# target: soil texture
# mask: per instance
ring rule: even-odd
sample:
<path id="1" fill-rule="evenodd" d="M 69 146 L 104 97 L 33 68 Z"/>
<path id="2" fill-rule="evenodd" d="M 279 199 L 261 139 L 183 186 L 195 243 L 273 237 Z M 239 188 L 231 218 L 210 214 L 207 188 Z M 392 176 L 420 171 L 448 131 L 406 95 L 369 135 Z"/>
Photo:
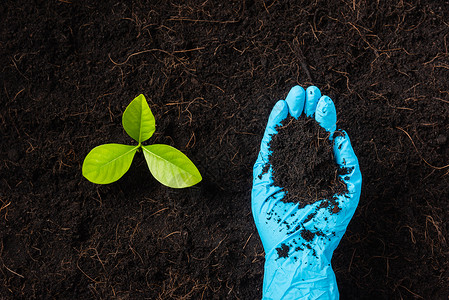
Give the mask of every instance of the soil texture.
<path id="1" fill-rule="evenodd" d="M 330 139 L 330 134 L 316 122 L 314 118 L 301 117 L 297 119 L 290 116 L 281 122 L 280 126 L 275 127 L 278 133 L 272 137 L 269 147 L 272 152 L 269 158 L 269 163 L 272 167 L 273 184 L 278 187 L 282 187 L 286 194 L 281 201 L 297 203 L 302 207 L 324 199 L 334 202 L 335 196 L 347 193 L 347 188 L 346 184 L 338 175 L 348 174 L 346 168 L 340 168 L 335 162 L 333 150 L 333 143 Z"/>
<path id="2" fill-rule="evenodd" d="M 0 9 L 0 299 L 261 299 L 262 292 L 264 253 L 251 213 L 252 170 L 271 108 L 295 85 L 315 85 L 335 102 L 339 127 L 347 131 L 358 158 L 363 178 L 361 201 L 342 241 L 334 253 L 332 261 L 342 299 L 449 299 L 449 30 L 447 1 L 240 0 L 220 1 L 203 0 L 93 1 L 3 0 Z M 156 119 L 156 132 L 148 143 L 166 143 L 182 151 L 196 164 L 204 180 L 192 188 L 178 190 L 164 187 L 151 176 L 142 155 L 137 154 L 129 171 L 118 181 L 109 185 L 94 185 L 81 176 L 83 157 L 94 147 L 106 143 L 133 144 L 121 127 L 121 116 L 128 103 L 141 93 L 145 95 Z"/>

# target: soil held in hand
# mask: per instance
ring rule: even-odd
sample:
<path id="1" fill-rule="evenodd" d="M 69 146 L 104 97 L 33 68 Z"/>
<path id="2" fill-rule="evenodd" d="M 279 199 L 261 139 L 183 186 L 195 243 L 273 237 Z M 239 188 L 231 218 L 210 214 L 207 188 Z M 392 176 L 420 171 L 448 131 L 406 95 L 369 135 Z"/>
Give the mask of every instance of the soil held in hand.
<path id="1" fill-rule="evenodd" d="M 335 194 L 343 194 L 347 192 L 347 186 L 338 175 L 347 173 L 347 168 L 341 168 L 336 164 L 333 153 L 333 142 L 329 140 L 330 133 L 323 128 L 312 118 L 307 118 L 301 117 L 296 120 L 292 117 L 288 117 L 276 128 L 279 133 L 273 136 L 269 146 L 272 151 L 270 158 L 270 162 L 273 169 L 273 175 L 274 185 L 281 187 L 287 192 L 282 201 L 289 202 L 299 203 L 303 206 L 313 203 L 319 200 L 325 199 L 335 203 Z"/>

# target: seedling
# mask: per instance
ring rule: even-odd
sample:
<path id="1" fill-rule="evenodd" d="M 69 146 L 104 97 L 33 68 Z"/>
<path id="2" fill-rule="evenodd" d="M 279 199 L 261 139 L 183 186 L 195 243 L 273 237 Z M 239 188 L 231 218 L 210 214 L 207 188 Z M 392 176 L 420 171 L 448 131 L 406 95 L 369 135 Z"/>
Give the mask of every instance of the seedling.
<path id="1" fill-rule="evenodd" d="M 84 161 L 82 168 L 82 172 L 83 176 L 93 183 L 100 184 L 108 184 L 117 181 L 129 170 L 136 151 L 142 151 L 150 171 L 155 178 L 161 183 L 172 188 L 185 188 L 196 184 L 202 180 L 201 174 L 191 160 L 181 152 L 175 148 L 168 145 L 162 144 L 142 145 L 142 143 L 150 138 L 155 131 L 155 119 L 143 94 L 141 94 L 130 103 L 123 114 L 122 119 L 122 124 L 128 135 L 138 142 L 138 145 L 134 146 L 119 144 L 105 144 L 96 147 L 89 152 Z"/>

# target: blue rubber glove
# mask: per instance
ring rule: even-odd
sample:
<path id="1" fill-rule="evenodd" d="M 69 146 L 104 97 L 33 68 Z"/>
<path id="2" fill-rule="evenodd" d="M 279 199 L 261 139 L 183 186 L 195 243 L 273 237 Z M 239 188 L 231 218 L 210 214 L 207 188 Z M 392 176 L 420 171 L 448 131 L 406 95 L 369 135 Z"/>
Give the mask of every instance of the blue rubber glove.
<path id="1" fill-rule="evenodd" d="M 347 195 L 338 195 L 336 201 L 338 208 L 332 210 L 321 200 L 298 209 L 298 204 L 281 202 L 285 193 L 281 187 L 273 186 L 272 171 L 271 165 L 268 172 L 263 172 L 264 167 L 268 161 L 270 152 L 268 146 L 273 134 L 277 133 L 275 127 L 290 114 L 295 118 L 300 117 L 303 112 L 307 116 L 314 116 L 316 121 L 329 132 L 333 133 L 336 129 L 336 112 L 334 104 L 330 98 L 326 96 L 321 97 L 319 89 L 313 86 L 304 91 L 303 87 L 295 86 L 290 91 L 286 99 L 278 101 L 271 112 L 261 144 L 261 149 L 253 170 L 252 209 L 254 220 L 265 250 L 265 268 L 263 286 L 263 299 L 338 299 L 339 295 L 335 275 L 331 266 L 331 260 L 333 252 L 339 243 L 357 207 L 360 196 L 362 179 L 358 161 L 346 132 L 335 136 L 333 149 L 335 158 L 338 165 L 349 169 L 349 174 L 339 175 L 347 185 L 348 191 Z"/>

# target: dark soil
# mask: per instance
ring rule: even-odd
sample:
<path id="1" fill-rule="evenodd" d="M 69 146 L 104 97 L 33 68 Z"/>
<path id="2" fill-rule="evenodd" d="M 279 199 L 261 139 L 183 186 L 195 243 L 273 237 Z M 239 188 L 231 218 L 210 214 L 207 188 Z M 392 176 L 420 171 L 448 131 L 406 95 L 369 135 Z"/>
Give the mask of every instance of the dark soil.
<path id="1" fill-rule="evenodd" d="M 449 51 L 448 1 L 275 1 L 271 0 L 221 1 L 76 1 L 4 0 L 0 8 L 0 296 L 4 299 L 253 299 L 261 298 L 264 254 L 251 214 L 252 169 L 271 108 L 293 85 L 315 85 L 335 101 L 340 128 L 347 130 L 359 160 L 364 181 L 359 206 L 332 260 L 342 299 L 447 299 L 449 294 Z M 167 143 L 183 151 L 197 165 L 204 179 L 198 186 L 181 190 L 166 188 L 153 179 L 142 156 L 137 154 L 129 172 L 116 183 L 100 187 L 87 181 L 81 175 L 82 160 L 93 147 L 108 142 L 133 143 L 123 132 L 120 116 L 131 100 L 143 92 L 157 120 L 157 131 L 149 142 Z"/>
<path id="2" fill-rule="evenodd" d="M 341 168 L 336 164 L 333 153 L 333 143 L 330 139 L 330 134 L 323 128 L 312 118 L 301 117 L 297 119 L 288 116 L 276 129 L 278 133 L 272 137 L 269 147 L 272 152 L 269 158 L 269 163 L 272 167 L 273 184 L 278 187 L 282 187 L 286 193 L 282 200 L 286 202 L 298 203 L 299 207 L 303 207 L 309 204 L 315 203 L 319 200 L 326 199 L 334 203 L 336 195 L 342 195 L 348 192 L 346 184 L 338 175 L 343 175 L 348 173 L 346 168 Z"/>

